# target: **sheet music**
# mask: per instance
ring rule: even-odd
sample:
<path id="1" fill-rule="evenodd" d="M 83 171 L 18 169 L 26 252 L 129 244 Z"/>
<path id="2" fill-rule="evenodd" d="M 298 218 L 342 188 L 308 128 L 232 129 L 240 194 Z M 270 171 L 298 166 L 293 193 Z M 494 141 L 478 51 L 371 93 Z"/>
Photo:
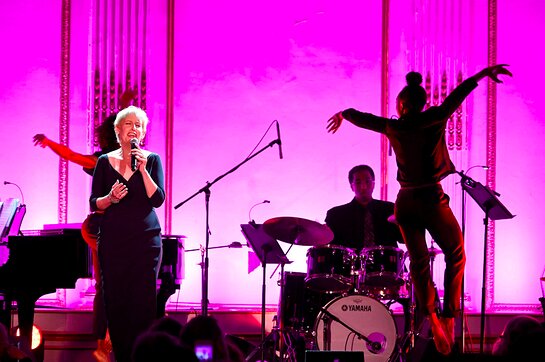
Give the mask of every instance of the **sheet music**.
<path id="1" fill-rule="evenodd" d="M 3 202 L 2 208 L 0 212 L 0 226 L 1 234 L 0 234 L 2 242 L 7 242 L 7 236 L 9 235 L 9 231 L 14 217 L 20 203 L 19 199 L 9 198 Z"/>

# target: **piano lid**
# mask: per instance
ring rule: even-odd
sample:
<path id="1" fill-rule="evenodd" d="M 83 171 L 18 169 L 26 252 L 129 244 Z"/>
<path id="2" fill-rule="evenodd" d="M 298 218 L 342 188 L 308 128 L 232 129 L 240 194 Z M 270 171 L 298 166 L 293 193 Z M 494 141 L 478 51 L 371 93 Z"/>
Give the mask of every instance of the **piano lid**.
<path id="1" fill-rule="evenodd" d="M 59 229 L 80 229 L 81 231 L 82 223 L 62 223 L 60 224 L 44 224 L 43 227 L 44 230 Z"/>
<path id="2" fill-rule="evenodd" d="M 21 232 L 23 236 L 39 236 L 62 235 L 80 235 L 81 231 L 81 223 L 65 223 L 61 224 L 44 224 L 44 229 L 28 230 L 22 230 Z"/>

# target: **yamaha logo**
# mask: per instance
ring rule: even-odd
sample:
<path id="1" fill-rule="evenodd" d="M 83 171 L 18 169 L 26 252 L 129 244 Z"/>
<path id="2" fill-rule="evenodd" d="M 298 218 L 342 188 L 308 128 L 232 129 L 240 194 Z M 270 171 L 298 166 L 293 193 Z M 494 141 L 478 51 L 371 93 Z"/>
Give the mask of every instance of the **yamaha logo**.
<path id="1" fill-rule="evenodd" d="M 341 308 L 344 312 L 348 311 L 353 312 L 371 312 L 372 310 L 371 305 L 367 305 L 349 304 L 343 304 Z"/>

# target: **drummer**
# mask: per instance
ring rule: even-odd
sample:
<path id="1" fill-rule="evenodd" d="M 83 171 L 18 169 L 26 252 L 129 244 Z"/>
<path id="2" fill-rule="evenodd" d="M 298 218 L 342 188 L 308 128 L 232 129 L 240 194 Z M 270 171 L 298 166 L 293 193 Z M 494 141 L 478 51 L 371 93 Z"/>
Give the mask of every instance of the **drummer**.
<path id="1" fill-rule="evenodd" d="M 348 174 L 349 183 L 354 195 L 353 200 L 349 203 L 331 208 L 327 212 L 325 222 L 333 232 L 334 237 L 330 244 L 339 245 L 352 249 L 359 254 L 363 248 L 382 246 L 398 247 L 398 243 L 403 243 L 402 237 L 394 218 L 394 206 L 392 202 L 377 200 L 372 197 L 375 184 L 375 173 L 369 165 L 359 165 L 352 168 Z"/>

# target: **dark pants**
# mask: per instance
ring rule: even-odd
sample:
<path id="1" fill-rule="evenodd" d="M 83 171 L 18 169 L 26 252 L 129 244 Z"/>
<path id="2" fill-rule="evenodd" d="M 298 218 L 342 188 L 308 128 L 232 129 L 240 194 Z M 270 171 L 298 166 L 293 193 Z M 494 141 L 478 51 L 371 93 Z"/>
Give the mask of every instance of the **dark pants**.
<path id="1" fill-rule="evenodd" d="M 93 302 L 93 328 L 95 336 L 99 339 L 105 339 L 107 332 L 107 325 L 105 308 L 102 290 L 102 280 L 97 249 L 97 237 L 100 225 L 100 220 L 103 214 L 94 212 L 96 213 L 89 214 L 82 225 L 82 235 L 92 252 L 93 274 L 95 281 L 95 296 Z"/>
<path id="2" fill-rule="evenodd" d="M 418 188 L 403 188 L 399 191 L 395 205 L 395 215 L 404 239 L 410 259 L 410 269 L 416 296 L 423 313 L 428 315 L 434 312 L 436 295 L 430 272 L 430 259 L 425 237 L 426 229 L 443 252 L 446 266 L 444 274 L 444 304 L 442 313 L 444 317 L 456 317 L 460 311 L 461 289 L 465 263 L 464 243 L 460 227 L 449 206 L 449 198 L 443 191 L 441 184 Z"/>

